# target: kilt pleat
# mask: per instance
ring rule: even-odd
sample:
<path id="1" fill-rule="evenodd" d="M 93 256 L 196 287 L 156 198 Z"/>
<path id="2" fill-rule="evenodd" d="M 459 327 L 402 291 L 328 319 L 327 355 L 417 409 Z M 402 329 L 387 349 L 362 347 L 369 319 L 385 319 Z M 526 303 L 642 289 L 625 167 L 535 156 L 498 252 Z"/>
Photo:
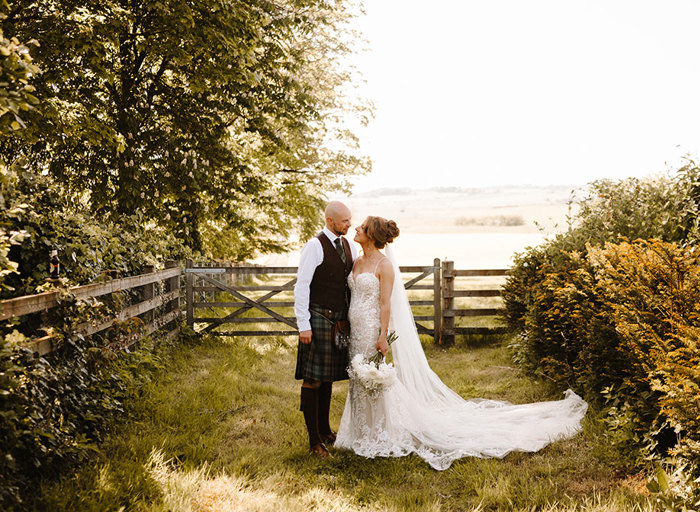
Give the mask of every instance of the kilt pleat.
<path id="1" fill-rule="evenodd" d="M 310 344 L 298 343 L 297 360 L 295 375 L 295 379 L 311 379 L 323 382 L 330 382 L 348 379 L 347 367 L 348 367 L 348 349 L 337 349 L 332 341 L 332 322 L 310 309 L 311 316 L 310 321 L 312 332 L 312 340 Z M 334 313 L 326 316 L 333 320 L 347 319 L 347 313 Z"/>

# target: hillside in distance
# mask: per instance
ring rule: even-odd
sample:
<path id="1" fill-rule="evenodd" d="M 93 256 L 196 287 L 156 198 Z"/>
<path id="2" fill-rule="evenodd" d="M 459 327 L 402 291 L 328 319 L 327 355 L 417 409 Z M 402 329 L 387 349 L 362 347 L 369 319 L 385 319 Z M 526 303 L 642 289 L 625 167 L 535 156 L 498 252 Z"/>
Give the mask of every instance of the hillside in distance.
<path id="1" fill-rule="evenodd" d="M 342 197 L 332 197 L 347 203 L 353 214 L 353 225 L 358 225 L 367 215 L 377 215 L 395 220 L 403 233 L 532 233 L 553 234 L 566 228 L 566 217 L 569 212 L 569 203 L 582 193 L 579 186 L 547 186 L 505 186 L 482 188 L 468 188 L 450 187 L 427 189 L 396 188 L 374 190 Z M 570 208 L 576 207 L 574 202 Z"/>
<path id="2" fill-rule="evenodd" d="M 546 236 L 566 229 L 570 201 L 583 192 L 575 186 L 502 186 L 496 187 L 467 189 L 455 187 L 423 190 L 403 188 L 373 190 L 348 196 L 334 196 L 330 198 L 344 201 L 352 211 L 352 225 L 347 237 L 353 239 L 355 227 L 369 215 L 376 215 L 395 220 L 402 233 L 393 245 L 396 254 L 402 264 L 431 264 L 434 258 L 454 260 L 458 268 L 501 268 L 509 266 L 514 253 L 542 242 Z M 256 259 L 255 263 L 267 265 L 292 266 L 298 264 L 299 250 L 283 254 L 264 255 Z M 576 207 L 574 202 L 571 206 L 573 212 Z"/>

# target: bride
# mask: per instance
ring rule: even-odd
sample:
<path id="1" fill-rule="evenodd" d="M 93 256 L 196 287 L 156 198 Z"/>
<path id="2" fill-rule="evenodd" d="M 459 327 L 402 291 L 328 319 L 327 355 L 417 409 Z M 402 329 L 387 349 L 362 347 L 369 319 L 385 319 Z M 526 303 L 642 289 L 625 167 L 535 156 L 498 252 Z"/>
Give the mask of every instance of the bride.
<path id="1" fill-rule="evenodd" d="M 351 326 L 350 345 L 350 358 L 368 359 L 379 351 L 385 356 L 389 348 L 387 334 L 393 330 L 398 337 L 392 348 L 395 376 L 393 383 L 378 391 L 366 388 L 364 382 L 351 374 L 348 396 L 335 443 L 336 447 L 349 449 L 364 457 L 397 457 L 415 453 L 437 470 L 447 469 L 454 460 L 464 457 L 502 457 L 512 451 L 534 452 L 556 440 L 571 437 L 581 430 L 581 422 L 588 405 L 570 389 L 563 400 L 518 405 L 486 399 L 464 399 L 444 384 L 430 368 L 422 348 L 396 262 L 388 246 L 386 256 L 379 251 L 400 234 L 397 225 L 380 217 L 368 217 L 356 230 L 355 240 L 363 247 L 363 255 L 357 259 L 348 280 L 352 291 L 349 314 Z"/>

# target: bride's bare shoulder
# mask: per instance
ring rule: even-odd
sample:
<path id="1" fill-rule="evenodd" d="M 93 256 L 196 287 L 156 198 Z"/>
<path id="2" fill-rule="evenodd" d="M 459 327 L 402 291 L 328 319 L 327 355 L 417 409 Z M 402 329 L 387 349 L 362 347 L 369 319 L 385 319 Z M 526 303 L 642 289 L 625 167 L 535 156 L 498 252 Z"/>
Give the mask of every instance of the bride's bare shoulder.
<path id="1" fill-rule="evenodd" d="M 389 258 L 385 257 L 378 263 L 377 267 L 377 275 L 381 278 L 394 277 L 394 269 Z"/>

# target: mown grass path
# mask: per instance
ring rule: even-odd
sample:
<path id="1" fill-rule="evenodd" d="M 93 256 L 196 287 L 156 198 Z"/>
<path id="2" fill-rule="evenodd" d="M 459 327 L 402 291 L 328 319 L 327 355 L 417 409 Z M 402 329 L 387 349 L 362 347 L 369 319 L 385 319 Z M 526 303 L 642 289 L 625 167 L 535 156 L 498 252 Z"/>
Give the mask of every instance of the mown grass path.
<path id="1" fill-rule="evenodd" d="M 466 458 L 456 462 L 449 470 L 438 473 L 417 457 L 367 460 L 345 451 L 335 450 L 332 460 L 320 461 L 308 456 L 302 417 L 298 411 L 299 385 L 293 378 L 296 345 L 290 340 L 206 339 L 196 344 L 179 346 L 165 370 L 159 372 L 137 403 L 130 404 L 131 419 L 105 442 L 95 460 L 57 484 L 45 485 L 41 506 L 53 510 L 246 511 L 370 510 L 374 511 L 551 510 L 653 510 L 650 503 L 642 493 L 643 479 L 624 475 L 591 415 L 586 419 L 585 432 L 572 440 L 556 443 L 535 454 L 512 453 L 502 460 Z M 554 398 L 547 386 L 522 376 L 512 365 L 504 342 L 445 350 L 427 346 L 430 364 L 446 383 L 463 396 L 502 399 L 518 403 Z M 332 424 L 338 425 L 348 385 L 339 383 L 334 389 Z"/>

